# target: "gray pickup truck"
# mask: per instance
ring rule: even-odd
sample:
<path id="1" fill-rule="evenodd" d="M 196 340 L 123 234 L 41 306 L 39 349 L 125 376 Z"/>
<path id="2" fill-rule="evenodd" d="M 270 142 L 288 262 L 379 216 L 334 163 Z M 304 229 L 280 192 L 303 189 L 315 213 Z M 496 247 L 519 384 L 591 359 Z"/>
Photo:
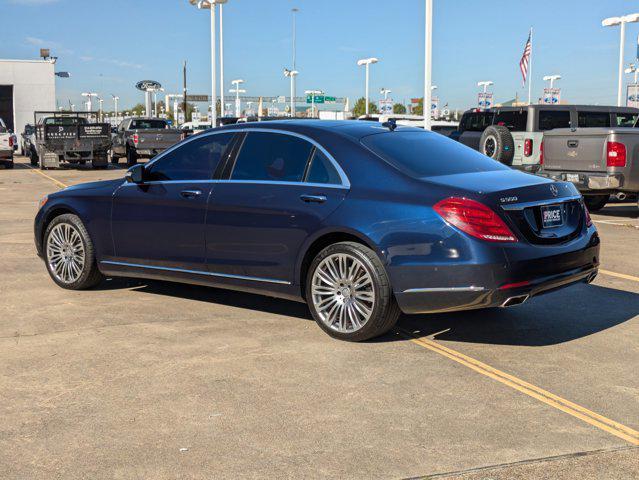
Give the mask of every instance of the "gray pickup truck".
<path id="1" fill-rule="evenodd" d="M 555 129 L 578 127 L 583 128 L 633 126 L 639 113 L 639 109 L 627 107 L 576 105 L 541 105 L 505 106 L 483 111 L 475 109 L 466 111 L 462 117 L 458 131 L 452 133 L 450 137 L 513 168 L 535 173 L 541 170 L 541 144 L 546 135 Z"/>
<path id="2" fill-rule="evenodd" d="M 135 117 L 126 119 L 119 124 L 117 132 L 113 138 L 113 144 L 111 156 L 111 163 L 118 164 L 119 158 L 126 157 L 128 165 L 134 165 L 141 158 L 151 158 L 179 142 L 182 138 L 182 134 L 179 130 L 170 128 L 166 119 Z"/>
<path id="3" fill-rule="evenodd" d="M 14 153 L 13 136 L 12 132 L 8 130 L 3 120 L 0 117 L 0 163 L 4 164 L 6 168 L 13 168 L 14 164 Z"/>
<path id="4" fill-rule="evenodd" d="M 110 127 L 108 123 L 92 123 L 91 119 L 99 116 L 94 112 L 76 112 L 72 113 L 50 112 L 34 112 L 35 134 L 35 146 L 30 153 L 31 163 L 35 165 L 39 165 L 41 169 L 60 167 L 63 163 L 81 165 L 91 161 L 93 168 L 106 168 L 108 164 L 108 152 L 111 146 Z"/>
<path id="5" fill-rule="evenodd" d="M 542 174 L 557 180 L 573 182 L 584 196 L 585 202 L 590 210 L 595 211 L 604 207 L 611 194 L 615 194 L 622 201 L 627 195 L 639 192 L 639 128 L 627 127 L 602 127 L 594 128 L 559 129 L 545 133 L 543 145 L 543 167 Z"/>

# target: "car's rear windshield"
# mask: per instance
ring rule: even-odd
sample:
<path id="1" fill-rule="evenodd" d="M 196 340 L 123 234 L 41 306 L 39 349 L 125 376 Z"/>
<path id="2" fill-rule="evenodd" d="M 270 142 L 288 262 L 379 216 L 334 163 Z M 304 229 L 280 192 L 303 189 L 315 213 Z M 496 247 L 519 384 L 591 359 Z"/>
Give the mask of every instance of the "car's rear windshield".
<path id="1" fill-rule="evenodd" d="M 44 120 L 44 125 L 48 125 L 69 126 L 83 124 L 87 123 L 86 118 L 72 117 L 49 117 Z"/>
<path id="2" fill-rule="evenodd" d="M 416 131 L 397 131 L 366 136 L 360 142 L 387 162 L 408 175 L 417 178 L 456 174 L 485 171 L 508 170 L 506 166 L 460 143 L 438 134 Z"/>
<path id="3" fill-rule="evenodd" d="M 167 123 L 163 120 L 133 120 L 131 124 L 131 129 L 164 129 L 167 127 Z"/>

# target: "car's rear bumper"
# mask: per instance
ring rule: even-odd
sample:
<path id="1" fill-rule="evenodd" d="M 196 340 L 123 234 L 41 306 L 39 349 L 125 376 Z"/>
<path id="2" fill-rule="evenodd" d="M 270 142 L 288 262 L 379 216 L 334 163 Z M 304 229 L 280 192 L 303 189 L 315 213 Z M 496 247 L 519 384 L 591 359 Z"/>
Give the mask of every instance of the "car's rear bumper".
<path id="1" fill-rule="evenodd" d="M 604 193 L 622 190 L 633 189 L 628 183 L 623 173 L 605 173 L 583 172 L 568 172 L 544 171 L 544 176 L 559 181 L 569 181 L 577 187 L 580 192 Z"/>
<path id="2" fill-rule="evenodd" d="M 0 150 L 0 159 L 5 160 L 11 160 L 13 159 L 14 151 L 13 149 L 9 150 Z"/>
<path id="3" fill-rule="evenodd" d="M 559 255 L 537 258 L 529 260 L 523 259 L 502 263 L 478 264 L 446 267 L 441 265 L 435 268 L 423 266 L 423 276 L 429 280 L 427 285 L 395 291 L 395 296 L 401 310 L 408 314 L 444 312 L 492 307 L 508 306 L 508 300 L 518 298 L 524 301 L 534 296 L 571 285 L 575 283 L 592 281 L 597 274 L 599 263 L 599 240 L 595 233 L 588 247 Z M 413 268 L 409 275 L 414 279 L 416 272 Z"/>

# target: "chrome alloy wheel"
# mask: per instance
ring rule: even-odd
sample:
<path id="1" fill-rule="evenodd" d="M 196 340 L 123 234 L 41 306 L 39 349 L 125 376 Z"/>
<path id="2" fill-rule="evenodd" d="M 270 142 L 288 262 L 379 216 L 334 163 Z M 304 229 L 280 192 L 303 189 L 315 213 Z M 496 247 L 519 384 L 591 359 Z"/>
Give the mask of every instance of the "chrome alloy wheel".
<path id="1" fill-rule="evenodd" d="M 46 249 L 47 253 L 47 259 L 50 270 L 60 282 L 67 284 L 71 284 L 77 281 L 81 276 L 84 270 L 85 262 L 85 248 L 80 234 L 73 225 L 66 223 L 61 223 L 52 228 L 47 239 Z"/>
<path id="2" fill-rule="evenodd" d="M 311 291 L 313 304 L 320 318 L 325 325 L 338 332 L 345 333 L 350 333 L 360 330 L 370 318 L 375 306 L 375 294 L 372 277 L 360 260 L 348 254 L 338 253 L 329 256 L 321 261 L 313 273 Z"/>

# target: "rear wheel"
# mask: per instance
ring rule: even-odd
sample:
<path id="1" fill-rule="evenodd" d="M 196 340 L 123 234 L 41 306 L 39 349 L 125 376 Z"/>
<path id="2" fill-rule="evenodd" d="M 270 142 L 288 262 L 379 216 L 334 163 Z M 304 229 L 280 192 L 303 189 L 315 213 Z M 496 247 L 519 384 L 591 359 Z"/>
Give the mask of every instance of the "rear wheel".
<path id="1" fill-rule="evenodd" d="M 363 341 L 384 334 L 394 326 L 400 314 L 399 308 L 393 296 L 389 278 L 377 255 L 370 249 L 360 244 L 352 242 L 342 242 L 330 246 L 321 251 L 313 261 L 309 269 L 306 281 L 306 299 L 312 314 L 319 326 L 330 335 L 336 338 L 349 341 Z"/>
<path id="2" fill-rule="evenodd" d="M 606 204 L 609 200 L 610 196 L 609 194 L 604 194 L 602 195 L 588 195 L 584 197 L 584 201 L 589 211 L 594 212 L 602 209 Z"/>
<path id="3" fill-rule="evenodd" d="M 13 159 L 9 160 L 5 163 L 5 168 L 8 169 L 13 169 L 14 167 L 14 163 Z"/>
<path id="4" fill-rule="evenodd" d="M 97 266 L 93 244 L 82 222 L 75 214 L 63 214 L 53 219 L 47 227 L 44 237 L 44 253 L 47 269 L 53 281 L 62 288 L 76 290 L 91 288 L 100 282 L 103 277 Z"/>
<path id="5" fill-rule="evenodd" d="M 127 164 L 128 166 L 132 166 L 136 164 L 137 162 L 137 154 L 135 150 L 131 148 L 127 148 Z"/>
<path id="6" fill-rule="evenodd" d="M 118 164 L 119 162 L 119 157 L 112 152 L 110 158 L 110 162 L 113 164 Z"/>
<path id="7" fill-rule="evenodd" d="M 484 131 L 480 139 L 480 150 L 483 154 L 508 166 L 512 165 L 514 153 L 514 140 L 511 133 L 506 127 L 500 126 L 489 126 Z"/>
<path id="8" fill-rule="evenodd" d="M 33 166 L 37 166 L 39 161 L 38 156 L 35 150 L 32 149 L 29 156 L 30 160 L 30 164 Z"/>

